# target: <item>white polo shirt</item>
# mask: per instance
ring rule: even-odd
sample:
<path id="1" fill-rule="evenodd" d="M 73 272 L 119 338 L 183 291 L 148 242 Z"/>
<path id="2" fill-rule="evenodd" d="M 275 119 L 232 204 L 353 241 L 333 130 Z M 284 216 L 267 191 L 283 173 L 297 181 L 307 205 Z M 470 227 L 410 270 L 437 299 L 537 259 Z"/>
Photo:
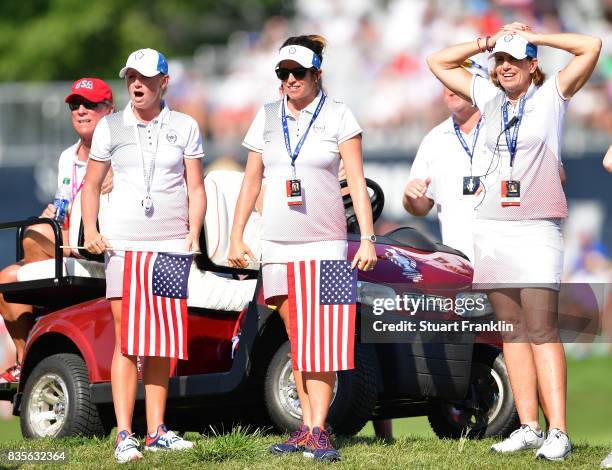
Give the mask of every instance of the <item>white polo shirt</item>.
<path id="1" fill-rule="evenodd" d="M 83 182 L 85 176 L 87 165 L 87 161 L 83 161 L 78 159 L 77 151 L 80 144 L 80 140 L 63 151 L 60 156 L 58 164 L 58 187 L 60 187 L 63 183 L 64 178 L 69 178 L 71 186 L 78 190 Z"/>
<path id="2" fill-rule="evenodd" d="M 199 129 L 194 119 L 185 114 L 170 110 L 165 104 L 159 116 L 146 125 L 137 120 L 129 103 L 124 110 L 102 118 L 96 127 L 91 147 L 90 158 L 101 161 L 111 161 L 114 174 L 113 189 L 109 195 L 109 203 L 103 235 L 112 241 L 132 240 L 148 241 L 180 239 L 188 235 L 188 206 L 184 159 L 202 158 L 204 153 Z M 146 214 L 141 203 L 146 194 L 143 170 L 143 156 L 148 169 L 154 157 L 154 167 L 150 194 L 153 201 L 153 210 Z M 138 133 L 142 154 L 138 150 L 135 129 Z"/>
<path id="3" fill-rule="evenodd" d="M 327 97 L 316 120 L 309 131 L 296 161 L 296 176 L 302 183 L 303 205 L 288 206 L 286 199 L 286 181 L 292 178 L 291 163 L 285 144 L 281 118 L 281 104 L 285 106 L 292 152 L 309 124 L 322 96 L 320 92 L 312 103 L 302 110 L 296 120 L 287 108 L 286 98 L 265 105 L 259 110 L 244 139 L 243 146 L 262 155 L 266 178 L 266 190 L 264 198 L 262 221 L 262 239 L 273 241 L 291 241 L 304 242 L 346 239 L 346 219 L 338 179 L 338 173 L 340 161 L 339 144 L 361 133 L 361 129 L 349 108 L 344 104 Z"/>
<path id="4" fill-rule="evenodd" d="M 472 162 L 460 142 L 455 132 L 452 118 L 450 117 L 426 134 L 420 145 L 410 171 L 410 180 L 432 178 L 426 196 L 435 202 L 443 243 L 461 251 L 473 261 L 473 248 L 472 225 L 476 215 L 475 208 L 483 196 L 463 195 L 463 177 L 472 175 L 476 176 L 484 173 L 483 164 L 487 161 L 484 140 L 484 118 L 482 121 L 474 149 Z M 462 134 L 467 145 L 471 150 L 476 129 L 475 125 L 471 132 Z"/>
<path id="5" fill-rule="evenodd" d="M 485 179 L 486 193 L 482 204 L 478 210 L 477 218 L 500 220 L 554 219 L 567 217 L 567 205 L 559 174 L 559 169 L 561 164 L 560 151 L 563 124 L 568 101 L 560 92 L 558 84 L 558 75 L 556 74 L 539 87 L 532 85 L 525 96 L 524 113 L 518 130 L 517 147 L 512 173 L 512 179 L 520 181 L 520 206 L 501 207 L 501 189 L 502 181 L 509 180 L 511 176 L 509 152 L 505 134 L 501 132 L 497 153 L 495 150 L 499 135 L 503 128 L 502 108 L 508 101 L 505 92 L 482 77 L 474 76 L 472 80 L 471 93 L 472 101 L 486 118 L 485 138 L 491 164 L 490 174 Z M 508 109 L 508 121 L 518 110 L 518 103 L 515 110 L 510 103 Z M 510 128 L 511 137 L 515 128 Z"/>

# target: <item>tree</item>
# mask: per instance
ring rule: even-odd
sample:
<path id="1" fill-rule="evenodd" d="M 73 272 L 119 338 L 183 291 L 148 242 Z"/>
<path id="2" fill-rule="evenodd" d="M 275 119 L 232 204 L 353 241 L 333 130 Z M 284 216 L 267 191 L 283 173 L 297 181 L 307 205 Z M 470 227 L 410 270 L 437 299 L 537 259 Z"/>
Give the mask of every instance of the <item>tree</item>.
<path id="1" fill-rule="evenodd" d="M 168 57 L 190 55 L 199 45 L 207 43 L 223 43 L 235 29 L 259 30 L 268 16 L 278 14 L 292 14 L 292 3 L 279 0 L 60 0 L 35 0 L 9 1 L 0 4 L 0 81 L 26 81 L 71 80 L 77 76 L 98 76 L 104 78 L 116 78 L 117 71 L 122 67 L 128 54 L 137 48 L 150 47 L 163 51 Z"/>

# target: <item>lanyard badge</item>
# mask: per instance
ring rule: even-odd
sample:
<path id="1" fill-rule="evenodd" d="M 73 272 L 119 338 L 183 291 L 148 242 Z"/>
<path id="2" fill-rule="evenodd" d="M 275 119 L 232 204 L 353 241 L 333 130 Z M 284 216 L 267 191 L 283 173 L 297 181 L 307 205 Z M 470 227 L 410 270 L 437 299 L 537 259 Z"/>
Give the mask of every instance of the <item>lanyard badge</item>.
<path id="1" fill-rule="evenodd" d="M 471 150 L 468 146 L 457 123 L 453 121 L 454 128 L 456 135 L 464 150 L 468 156 L 470 161 L 470 176 L 463 177 L 462 191 L 463 195 L 474 195 L 480 186 L 480 176 L 472 176 L 472 164 L 474 152 L 478 138 L 482 120 L 482 116 L 477 123 L 473 136 Z"/>
<path id="2" fill-rule="evenodd" d="M 524 113 L 525 98 L 523 95 L 519 102 L 517 121 L 511 134 L 508 125 L 508 108 L 509 102 L 506 102 L 502 107 L 503 126 L 507 145 L 510 156 L 510 179 L 501 181 L 501 197 L 500 199 L 502 207 L 512 207 L 520 206 L 520 181 L 512 178 L 514 160 L 516 155 L 517 149 L 518 130 Z"/>
<path id="3" fill-rule="evenodd" d="M 135 140 L 138 151 L 141 157 L 145 190 L 145 195 L 141 201 L 142 206 L 146 215 L 151 215 L 153 208 L 153 201 L 151 195 L 151 189 L 155 163 L 156 153 L 153 153 L 153 156 L 149 162 L 148 168 L 146 164 L 139 133 L 138 125 L 134 125 Z"/>
<path id="4" fill-rule="evenodd" d="M 286 192 L 287 204 L 290 206 L 303 204 L 303 191 L 301 180 L 297 178 L 296 166 L 295 163 L 312 125 L 318 116 L 326 99 L 326 95 L 322 94 L 321 98 L 313 114 L 309 124 L 306 130 L 301 138 L 298 142 L 294 151 L 291 151 L 290 137 L 288 127 L 284 99 L 282 103 L 281 118 L 284 138 L 286 149 L 291 161 L 292 178 L 286 181 Z"/>

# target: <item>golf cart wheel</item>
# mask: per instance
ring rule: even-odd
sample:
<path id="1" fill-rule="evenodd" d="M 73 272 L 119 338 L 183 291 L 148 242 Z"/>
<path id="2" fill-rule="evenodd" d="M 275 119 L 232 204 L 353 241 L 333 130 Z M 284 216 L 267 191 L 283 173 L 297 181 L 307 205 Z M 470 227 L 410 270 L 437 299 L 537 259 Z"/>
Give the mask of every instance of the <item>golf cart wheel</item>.
<path id="1" fill-rule="evenodd" d="M 428 415 L 429 422 L 436 435 L 441 438 L 486 438 L 494 436 L 506 437 L 519 426 L 519 418 L 514 403 L 514 399 L 506 367 L 501 352 L 493 348 L 477 346 L 474 351 L 469 389 L 467 397 L 463 400 L 432 403 Z"/>
<path id="2" fill-rule="evenodd" d="M 353 435 L 359 432 L 371 417 L 372 411 L 376 403 L 377 391 L 375 365 L 372 351 L 367 346 L 360 343 L 355 343 L 355 369 L 348 371 L 341 371 L 336 373 L 336 382 L 333 392 L 328 421 L 335 434 L 346 435 Z M 268 367 L 264 386 L 265 402 L 269 416 L 276 428 L 281 432 L 293 431 L 298 428 L 301 423 L 302 412 L 293 375 L 289 340 L 277 350 Z"/>
<path id="3" fill-rule="evenodd" d="M 97 435 L 102 436 L 107 434 L 99 415 L 97 406 L 91 402 L 88 374 L 84 361 L 79 355 L 63 353 L 50 356 L 44 359 L 36 366 L 28 377 L 25 385 L 21 407 L 20 425 L 23 436 L 28 438 L 53 437 L 63 437 L 80 435 L 89 436 Z"/>

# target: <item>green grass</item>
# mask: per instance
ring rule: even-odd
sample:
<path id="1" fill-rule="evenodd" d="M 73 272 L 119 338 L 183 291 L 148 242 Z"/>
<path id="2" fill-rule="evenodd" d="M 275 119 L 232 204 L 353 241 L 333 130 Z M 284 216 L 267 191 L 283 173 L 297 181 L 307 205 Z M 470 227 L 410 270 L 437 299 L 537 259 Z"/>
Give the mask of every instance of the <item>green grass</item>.
<path id="1" fill-rule="evenodd" d="M 367 468 L 402 469 L 406 468 L 427 469 L 451 468 L 456 469 L 481 469 L 582 468 L 595 468 L 608 451 L 607 447 L 577 445 L 573 454 L 566 462 L 558 463 L 535 461 L 533 451 L 514 455 L 494 455 L 488 449 L 494 440 L 472 441 L 442 440 L 412 436 L 403 436 L 387 443 L 372 437 L 357 437 L 349 439 L 339 439 L 335 441 L 342 454 L 342 462 L 332 467 L 354 469 Z M 179 453 L 165 453 L 145 454 L 144 460 L 121 466 L 128 469 L 171 468 L 177 469 L 202 468 L 237 469 L 302 468 L 329 468 L 326 464 L 316 463 L 305 459 L 300 455 L 295 455 L 280 457 L 268 454 L 267 449 L 280 437 L 256 432 L 249 435 L 243 428 L 224 436 L 200 437 L 195 433 L 185 436 L 196 441 L 196 449 Z M 70 468 L 107 468 L 113 466 L 113 439 L 110 437 L 102 440 L 77 438 L 65 439 L 43 439 L 27 443 L 27 450 L 45 450 L 64 449 L 68 451 Z M 59 468 L 52 465 L 44 466 L 25 465 L 21 468 Z M 4 448 L 13 448 L 25 442 L 3 443 Z"/>
<path id="2" fill-rule="evenodd" d="M 385 442 L 375 439 L 372 424 L 368 424 L 356 438 L 335 440 L 344 460 L 333 468 L 423 468 L 491 469 L 500 468 L 595 468 L 612 447 L 612 407 L 608 405 L 612 396 L 612 357 L 600 357 L 568 362 L 568 420 L 570 435 L 575 445 L 575 453 L 566 463 L 537 462 L 531 453 L 508 456 L 491 455 L 488 449 L 494 440 L 472 441 L 439 440 L 435 438 L 424 417 L 393 420 L 395 441 Z M 278 458 L 267 453 L 268 447 L 282 437 L 242 428 L 236 428 L 225 434 L 213 434 L 205 438 L 193 433 L 186 436 L 196 441 L 196 449 L 180 454 L 147 454 L 144 461 L 125 466 L 125 468 L 210 468 L 237 469 L 317 467 L 325 468 L 320 464 L 306 461 L 299 455 Z M 74 438 L 70 439 L 47 439 L 25 442 L 20 435 L 18 418 L 0 423 L 0 449 L 23 447 L 41 450 L 65 448 L 69 449 L 71 466 L 75 468 L 105 468 L 112 465 L 113 438 L 101 439 Z"/>

